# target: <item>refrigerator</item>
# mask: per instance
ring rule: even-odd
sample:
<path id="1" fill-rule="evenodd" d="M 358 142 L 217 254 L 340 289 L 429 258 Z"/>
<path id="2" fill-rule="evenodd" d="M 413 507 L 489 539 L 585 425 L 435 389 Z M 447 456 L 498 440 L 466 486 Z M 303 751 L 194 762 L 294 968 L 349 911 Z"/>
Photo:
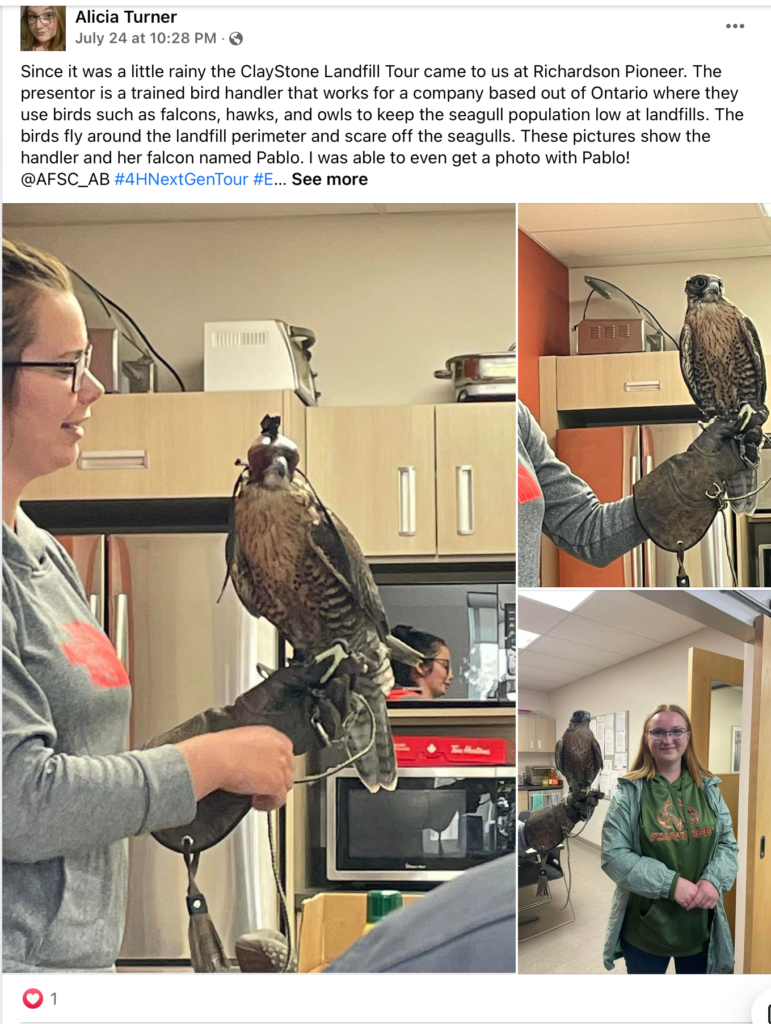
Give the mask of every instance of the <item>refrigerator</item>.
<path id="1" fill-rule="evenodd" d="M 556 454 L 577 475 L 586 481 L 602 503 L 615 501 L 632 494 L 633 484 L 671 456 L 683 452 L 702 431 L 696 423 L 671 423 L 565 429 L 557 431 Z M 559 551 L 559 585 L 563 587 L 676 587 L 677 559 L 675 554 L 661 550 L 650 541 L 602 568 L 591 567 L 563 551 Z M 722 516 L 718 516 L 703 540 L 685 553 L 685 567 L 692 587 L 729 587 L 733 585 L 729 557 L 735 562 L 734 545 L 733 513 L 729 508 L 726 512 L 728 539 L 727 546 Z"/>
<path id="2" fill-rule="evenodd" d="M 58 536 L 77 566 L 92 609 L 113 642 L 131 678 L 132 706 L 126 750 L 141 748 L 150 738 L 184 721 L 208 707 L 231 703 L 239 694 L 258 682 L 257 662 L 269 669 L 277 667 L 278 637 L 272 626 L 247 614 L 230 585 L 217 603 L 225 574 L 224 533 L 135 533 L 127 534 Z M 219 845 L 202 854 L 197 879 L 228 955 L 234 957 L 238 936 L 263 927 L 278 927 L 277 895 L 272 871 L 265 814 L 252 813 Z M 147 835 L 129 839 L 129 890 L 125 935 L 119 961 L 148 966 L 173 964 L 189 960 L 186 876 L 183 859 Z"/>

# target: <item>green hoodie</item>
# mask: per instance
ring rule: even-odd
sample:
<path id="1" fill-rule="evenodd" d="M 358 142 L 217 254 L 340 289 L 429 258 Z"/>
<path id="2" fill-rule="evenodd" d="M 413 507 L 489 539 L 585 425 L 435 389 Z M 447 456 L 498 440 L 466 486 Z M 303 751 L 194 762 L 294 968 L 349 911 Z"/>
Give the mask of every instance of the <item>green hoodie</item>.
<path id="1" fill-rule="evenodd" d="M 627 907 L 634 892 L 652 899 L 667 899 L 676 872 L 657 859 L 642 855 L 640 839 L 640 820 L 643 784 L 642 780 L 631 781 L 621 777 L 616 794 L 612 799 L 603 824 L 601 860 L 602 868 L 616 884 L 611 906 L 602 960 L 607 970 L 613 970 L 615 959 L 622 956 L 619 940 Z M 701 877 L 711 881 L 721 895 L 710 921 L 710 936 L 706 973 L 725 974 L 734 967 L 734 956 L 731 936 L 722 898 L 734 885 L 738 869 L 738 846 L 734 836 L 730 813 L 719 790 L 720 781 L 718 777 L 705 776 L 702 780 L 704 796 L 716 820 L 716 836 L 710 860 Z"/>
<path id="2" fill-rule="evenodd" d="M 700 953 L 709 939 L 709 911 L 705 909 L 686 910 L 674 900 L 677 883 L 681 877 L 695 883 L 700 879 L 709 862 L 715 841 L 716 820 L 703 791 L 697 787 L 687 770 L 672 784 L 660 775 L 643 782 L 639 821 L 642 856 L 654 858 L 673 870 L 674 874 L 667 897 L 651 899 L 633 892 L 626 911 L 621 934 L 630 944 L 648 953 L 664 956 L 688 956 Z"/>

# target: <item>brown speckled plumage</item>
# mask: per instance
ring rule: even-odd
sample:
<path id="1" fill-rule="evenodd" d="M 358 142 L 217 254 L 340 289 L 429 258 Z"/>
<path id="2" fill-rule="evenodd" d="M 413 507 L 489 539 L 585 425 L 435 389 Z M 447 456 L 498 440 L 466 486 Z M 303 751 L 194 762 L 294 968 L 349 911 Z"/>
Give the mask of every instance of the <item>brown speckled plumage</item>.
<path id="1" fill-rule="evenodd" d="M 384 608 L 366 560 L 353 535 L 331 511 L 323 509 L 309 485 L 294 472 L 298 455 L 286 448 L 287 438 L 268 444 L 258 440 L 249 452 L 249 472 L 243 475 L 234 497 L 233 520 L 227 547 L 228 571 L 240 600 L 252 615 L 265 617 L 289 640 L 298 659 L 309 660 L 343 641 L 362 669 L 353 682 L 353 691 L 365 700 L 376 722 L 374 747 L 354 762 L 363 783 L 373 792 L 380 788 L 395 789 L 397 779 L 395 757 L 385 698 L 395 684 L 386 641 L 388 630 Z M 363 706 L 345 734 L 350 753 L 362 753 L 370 743 L 373 719 Z"/>
<path id="2" fill-rule="evenodd" d="M 601 749 L 589 726 L 590 716 L 588 712 L 576 711 L 571 718 L 567 729 L 557 744 L 555 750 L 555 763 L 557 768 L 566 779 L 571 792 L 584 793 L 589 790 L 592 782 L 602 768 L 603 760 Z"/>
<path id="3" fill-rule="evenodd" d="M 749 406 L 754 412 L 743 429 L 758 432 L 769 416 L 765 405 L 766 375 L 763 352 L 757 332 L 751 320 L 723 295 L 723 282 L 716 275 L 699 274 L 686 281 L 687 310 L 680 338 L 680 364 L 684 379 L 695 404 L 707 420 L 717 417 L 730 421 L 737 420 L 743 407 Z M 749 494 L 757 486 L 757 470 L 749 467 L 726 483 L 729 497 Z M 756 498 L 733 501 L 735 511 L 750 513 L 754 508 Z"/>

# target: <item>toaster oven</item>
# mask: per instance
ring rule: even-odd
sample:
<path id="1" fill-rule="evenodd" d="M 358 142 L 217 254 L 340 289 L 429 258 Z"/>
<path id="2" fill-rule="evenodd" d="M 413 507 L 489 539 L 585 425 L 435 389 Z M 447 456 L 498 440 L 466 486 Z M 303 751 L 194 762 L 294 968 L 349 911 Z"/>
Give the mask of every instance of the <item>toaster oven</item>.
<path id="1" fill-rule="evenodd" d="M 319 395 L 315 385 L 316 372 L 311 369 L 311 349 L 316 340 L 314 332 L 308 329 L 289 325 L 279 320 L 211 322 L 204 325 L 204 391 L 246 391 L 291 390 L 307 405 L 316 405 Z"/>
<path id="2" fill-rule="evenodd" d="M 527 784 L 532 785 L 542 785 L 544 779 L 548 779 L 553 768 L 547 767 L 540 767 L 526 766 L 525 771 Z"/>

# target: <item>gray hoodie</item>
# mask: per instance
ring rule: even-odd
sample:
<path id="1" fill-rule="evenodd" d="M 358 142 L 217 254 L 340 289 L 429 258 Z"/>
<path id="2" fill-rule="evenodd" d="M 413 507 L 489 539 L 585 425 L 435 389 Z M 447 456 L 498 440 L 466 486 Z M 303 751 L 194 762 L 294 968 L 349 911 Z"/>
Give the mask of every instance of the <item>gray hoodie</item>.
<path id="1" fill-rule="evenodd" d="M 592 565 L 604 566 L 648 539 L 637 518 L 632 496 L 602 505 L 589 486 L 560 461 L 550 447 L 545 435 L 526 406 L 518 401 L 518 580 L 521 588 L 539 586 L 541 532 L 545 533 L 559 548 Z"/>
<path id="2" fill-rule="evenodd" d="M 192 821 L 196 808 L 191 778 L 183 755 L 173 745 L 125 754 L 130 705 L 130 681 L 113 647 L 91 613 L 74 566 L 60 544 L 19 512 L 16 533 L 3 524 L 3 972 L 110 971 L 119 951 L 125 917 L 127 878 L 126 837 Z"/>

